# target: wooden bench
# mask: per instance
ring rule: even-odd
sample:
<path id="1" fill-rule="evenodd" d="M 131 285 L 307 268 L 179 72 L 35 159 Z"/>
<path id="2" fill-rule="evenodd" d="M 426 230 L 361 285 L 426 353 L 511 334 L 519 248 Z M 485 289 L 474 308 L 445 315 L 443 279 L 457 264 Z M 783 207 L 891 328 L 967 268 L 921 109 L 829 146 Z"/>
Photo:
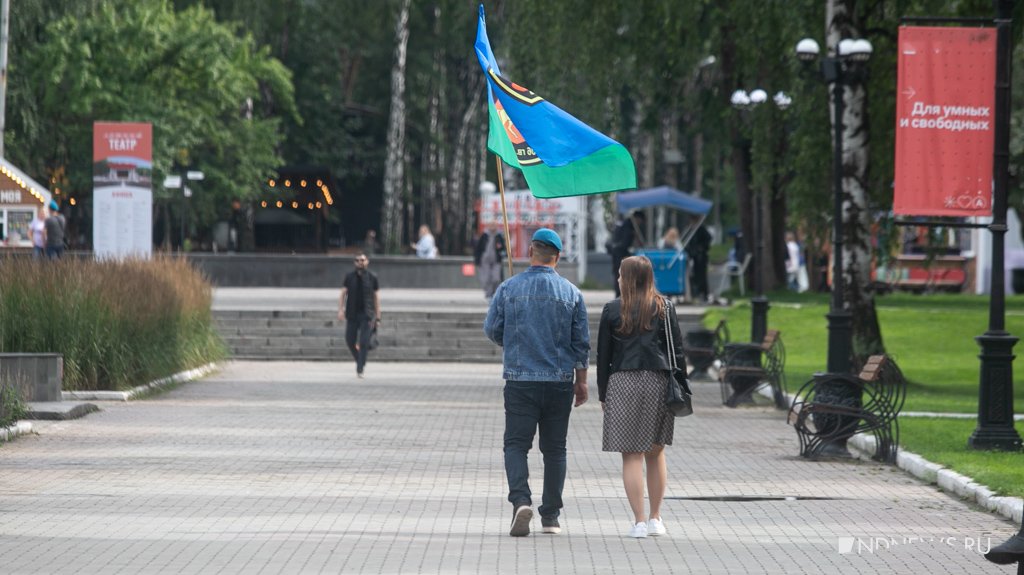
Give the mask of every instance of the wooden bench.
<path id="1" fill-rule="evenodd" d="M 703 329 L 688 331 L 685 335 L 683 345 L 683 351 L 686 361 L 692 368 L 687 377 L 693 379 L 697 376 L 706 376 L 708 370 L 715 362 L 723 357 L 724 346 L 729 342 L 730 336 L 725 320 L 721 319 L 714 330 Z"/>
<path id="2" fill-rule="evenodd" d="M 774 403 L 780 410 L 788 407 L 785 392 L 785 378 L 784 374 L 785 354 L 780 331 L 776 330 L 768 330 L 761 344 L 727 344 L 725 348 L 722 367 L 719 374 L 723 404 L 729 407 L 735 407 L 740 403 L 753 403 L 753 392 L 766 385 L 770 386 Z"/>
<path id="3" fill-rule="evenodd" d="M 906 398 L 906 381 L 896 362 L 884 354 L 870 357 L 858 376 L 837 376 L 833 374 L 820 374 L 803 386 L 797 394 L 789 413 L 789 421 L 795 428 L 800 440 L 800 455 L 809 458 L 818 456 L 826 444 L 847 439 L 857 433 L 871 433 L 875 439 L 875 452 L 872 459 L 895 464 L 899 437 L 898 415 Z"/>

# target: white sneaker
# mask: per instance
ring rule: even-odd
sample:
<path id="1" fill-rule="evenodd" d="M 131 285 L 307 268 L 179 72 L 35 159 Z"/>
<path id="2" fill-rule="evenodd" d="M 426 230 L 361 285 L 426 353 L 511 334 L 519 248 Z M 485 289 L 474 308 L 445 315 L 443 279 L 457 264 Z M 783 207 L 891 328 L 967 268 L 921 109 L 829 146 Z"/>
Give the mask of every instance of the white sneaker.
<path id="1" fill-rule="evenodd" d="M 638 522 L 631 528 L 629 532 L 629 536 L 633 538 L 646 538 L 648 535 L 648 528 L 646 523 L 642 522 Z"/>
<path id="2" fill-rule="evenodd" d="M 656 518 L 651 518 L 647 524 L 647 531 L 650 536 L 658 536 L 665 535 L 667 532 L 665 527 L 663 523 L 660 519 Z"/>

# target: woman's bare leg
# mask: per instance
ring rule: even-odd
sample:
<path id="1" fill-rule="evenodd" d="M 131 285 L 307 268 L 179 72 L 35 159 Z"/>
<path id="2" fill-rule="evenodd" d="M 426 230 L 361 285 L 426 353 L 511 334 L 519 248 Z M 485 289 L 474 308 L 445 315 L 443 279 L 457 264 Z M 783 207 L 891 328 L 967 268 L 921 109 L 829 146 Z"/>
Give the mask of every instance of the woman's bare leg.
<path id="1" fill-rule="evenodd" d="M 660 507 L 664 498 L 667 481 L 667 468 L 664 449 L 664 445 L 654 445 L 652 449 L 644 454 L 644 459 L 646 460 L 647 476 L 647 489 L 650 502 L 650 517 L 660 519 Z"/>
<path id="2" fill-rule="evenodd" d="M 644 453 L 640 452 L 622 452 L 623 464 L 623 481 L 630 506 L 634 514 L 636 523 L 645 522 L 647 519 L 644 513 L 644 480 L 643 475 Z"/>

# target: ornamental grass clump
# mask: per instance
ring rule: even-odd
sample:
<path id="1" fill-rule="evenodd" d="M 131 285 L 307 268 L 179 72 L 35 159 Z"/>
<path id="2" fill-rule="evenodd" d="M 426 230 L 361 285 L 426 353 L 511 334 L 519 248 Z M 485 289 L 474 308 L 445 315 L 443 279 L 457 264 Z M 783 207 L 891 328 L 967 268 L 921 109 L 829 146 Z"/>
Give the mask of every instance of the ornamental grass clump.
<path id="1" fill-rule="evenodd" d="M 212 290 L 209 283 L 188 262 L 174 258 L 156 257 L 152 260 L 100 261 L 66 259 L 49 262 L 10 258 L 0 260 L 0 352 L 62 353 L 64 360 L 64 390 L 116 390 L 125 389 L 225 357 L 225 348 L 213 328 L 211 309 Z"/>
<path id="2" fill-rule="evenodd" d="M 0 431 L 15 424 L 20 419 L 24 418 L 26 411 L 22 398 L 20 387 L 16 382 L 11 382 L 0 376 Z M 0 441 L 4 436 L 0 434 Z"/>

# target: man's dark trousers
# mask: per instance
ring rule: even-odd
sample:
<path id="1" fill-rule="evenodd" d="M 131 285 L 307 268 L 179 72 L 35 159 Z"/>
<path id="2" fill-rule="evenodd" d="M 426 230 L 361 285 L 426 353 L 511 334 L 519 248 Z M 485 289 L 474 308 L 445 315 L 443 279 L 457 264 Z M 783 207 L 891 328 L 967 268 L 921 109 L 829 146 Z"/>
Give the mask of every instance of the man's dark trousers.
<path id="1" fill-rule="evenodd" d="M 357 373 L 363 373 L 366 362 L 372 332 L 371 317 L 361 314 L 351 318 L 347 318 L 345 339 L 346 343 L 356 362 Z M 356 344 L 358 340 L 359 347 L 357 351 Z"/>
<path id="2" fill-rule="evenodd" d="M 538 510 L 541 517 L 558 517 L 562 506 L 562 494 L 567 469 L 566 442 L 569 419 L 574 398 L 573 382 L 506 381 L 504 396 L 506 420 L 504 439 L 504 459 L 509 488 L 509 501 L 515 506 L 532 505 L 527 454 L 532 445 L 535 432 L 539 428 L 540 437 L 539 445 L 544 461 L 544 478 L 542 504 Z"/>

